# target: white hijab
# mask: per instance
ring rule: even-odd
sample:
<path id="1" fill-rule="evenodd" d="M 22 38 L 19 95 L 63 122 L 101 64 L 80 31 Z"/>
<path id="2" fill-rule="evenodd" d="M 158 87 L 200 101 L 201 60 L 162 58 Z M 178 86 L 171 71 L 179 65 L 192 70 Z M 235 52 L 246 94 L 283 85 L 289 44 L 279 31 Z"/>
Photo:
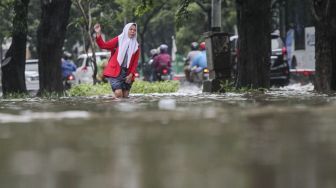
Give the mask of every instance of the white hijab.
<path id="1" fill-rule="evenodd" d="M 138 43 L 136 39 L 137 39 L 137 32 L 133 38 L 129 38 L 128 35 L 129 30 L 132 25 L 134 25 L 137 27 L 135 23 L 129 23 L 125 25 L 125 26 L 122 33 L 118 36 L 118 43 L 119 49 L 117 58 L 119 65 L 122 65 L 123 62 L 125 57 L 126 51 L 127 49 L 127 68 L 128 68 L 133 54 L 138 50 Z"/>

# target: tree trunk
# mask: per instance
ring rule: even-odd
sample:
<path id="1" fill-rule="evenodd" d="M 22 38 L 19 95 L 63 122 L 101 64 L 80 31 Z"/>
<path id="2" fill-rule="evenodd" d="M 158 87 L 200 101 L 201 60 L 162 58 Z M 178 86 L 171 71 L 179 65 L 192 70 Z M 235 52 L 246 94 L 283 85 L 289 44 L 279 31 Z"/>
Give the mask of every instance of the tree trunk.
<path id="1" fill-rule="evenodd" d="M 271 0 L 262 0 L 264 1 L 256 0 L 236 0 L 239 8 L 238 16 L 239 18 L 239 46 L 238 69 L 238 74 L 237 87 L 239 88 L 243 87 L 254 88 L 269 88 L 270 84 L 270 66 L 271 44 L 271 39 L 270 35 L 271 31 Z"/>
<path id="2" fill-rule="evenodd" d="M 158 14 L 166 4 L 168 2 L 165 2 L 163 3 L 150 12 L 150 14 L 142 16 L 139 21 L 140 21 L 142 27 L 138 26 L 140 25 L 137 26 L 138 32 L 138 34 L 140 38 L 140 48 L 141 62 L 140 66 L 145 76 L 145 72 L 144 68 L 146 63 L 145 60 L 145 45 L 144 47 L 145 41 L 145 36 L 148 30 L 148 26 L 153 17 Z"/>
<path id="3" fill-rule="evenodd" d="M 336 7 L 336 2 L 333 0 L 313 0 L 313 13 L 315 17 L 316 21 L 315 26 L 316 31 L 315 35 L 316 39 L 315 48 L 316 65 L 315 86 L 315 90 L 322 92 L 336 91 L 336 24 L 336 12 L 334 11 Z"/>
<path id="4" fill-rule="evenodd" d="M 1 36 L 0 38 L 0 63 L 2 61 L 3 57 L 3 50 L 2 45 L 4 40 Z M 1 69 L 1 65 L 0 67 Z"/>
<path id="5" fill-rule="evenodd" d="M 5 56 L 6 60 L 1 66 L 2 70 L 2 81 L 3 95 L 6 96 L 12 93 L 27 93 L 25 81 L 25 59 L 26 53 L 27 31 L 27 17 L 29 0 L 16 0 L 14 6 L 15 16 L 13 20 L 12 42 L 10 47 Z"/>
<path id="6" fill-rule="evenodd" d="M 144 71 L 143 69 L 145 62 L 146 64 L 145 59 L 144 44 L 145 37 L 144 32 L 139 32 L 140 42 L 141 40 L 140 47 L 141 53 L 140 51 L 141 57 L 141 66 L 140 64 L 142 71 Z"/>
<path id="7" fill-rule="evenodd" d="M 61 65 L 62 49 L 64 42 L 71 4 L 71 0 L 67 0 L 47 1 L 41 0 L 41 4 L 42 12 L 41 21 L 38 30 L 38 48 L 39 66 L 40 88 L 39 95 L 46 93 L 50 93 L 54 92 L 58 94 L 63 94 L 63 87 L 61 73 Z"/>

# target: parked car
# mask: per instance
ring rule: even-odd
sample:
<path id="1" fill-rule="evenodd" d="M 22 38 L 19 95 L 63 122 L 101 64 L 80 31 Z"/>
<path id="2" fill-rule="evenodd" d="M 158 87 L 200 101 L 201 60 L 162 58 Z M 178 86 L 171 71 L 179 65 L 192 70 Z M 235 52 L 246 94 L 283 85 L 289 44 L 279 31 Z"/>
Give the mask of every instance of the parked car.
<path id="1" fill-rule="evenodd" d="M 289 84 L 290 74 L 290 68 L 288 63 L 287 54 L 287 50 L 284 43 L 281 38 L 279 34 L 273 33 L 271 35 L 271 42 L 272 52 L 271 57 L 270 84 L 273 85 L 279 85 L 283 86 Z"/>
<path id="2" fill-rule="evenodd" d="M 75 82 L 76 84 L 87 83 L 93 83 L 93 78 L 92 78 L 94 67 L 92 59 L 92 53 L 87 53 L 89 54 L 81 54 L 77 59 L 75 62 L 75 63 L 77 67 L 76 71 L 74 72 Z M 96 57 L 97 66 L 102 66 L 102 64 L 105 60 L 106 63 L 110 57 L 111 52 L 97 52 L 95 53 Z"/>
<path id="3" fill-rule="evenodd" d="M 25 69 L 25 77 L 26 87 L 28 91 L 34 90 L 38 90 L 39 88 L 39 80 L 38 63 L 38 59 L 28 59 L 30 60 L 26 60 Z"/>
<path id="4" fill-rule="evenodd" d="M 282 85 L 280 86 L 288 85 L 290 77 L 289 64 L 288 65 L 287 55 L 287 51 L 284 43 L 281 38 L 279 34 L 275 33 L 271 33 L 271 51 L 272 49 L 270 60 L 271 60 L 270 65 L 270 84 L 273 85 Z M 237 71 L 237 67 L 239 52 L 239 47 L 238 42 L 239 40 L 237 35 L 235 35 L 230 37 L 231 47 L 231 55 L 232 69 L 233 76 L 236 76 Z"/>

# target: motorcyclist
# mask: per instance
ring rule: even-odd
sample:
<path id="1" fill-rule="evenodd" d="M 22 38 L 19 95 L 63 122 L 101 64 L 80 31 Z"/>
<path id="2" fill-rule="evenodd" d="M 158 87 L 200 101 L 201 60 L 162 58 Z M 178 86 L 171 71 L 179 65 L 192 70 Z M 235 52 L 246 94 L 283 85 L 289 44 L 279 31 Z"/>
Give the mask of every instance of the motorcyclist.
<path id="1" fill-rule="evenodd" d="M 157 73 L 161 73 L 160 72 L 163 68 L 167 68 L 169 75 L 171 72 L 171 57 L 168 53 L 168 46 L 165 44 L 161 44 L 159 48 L 160 50 L 160 54 L 155 57 L 154 56 L 153 65 L 155 73 L 153 76 L 153 81 L 157 81 L 158 80 L 157 75 Z"/>
<path id="2" fill-rule="evenodd" d="M 62 78 L 63 80 L 67 79 L 68 76 L 72 74 L 72 72 L 76 71 L 77 67 L 76 66 L 71 60 L 71 54 L 67 52 L 64 52 L 62 60 L 62 66 L 61 64 L 62 74 Z"/>
<path id="3" fill-rule="evenodd" d="M 191 71 L 191 64 L 195 56 L 196 56 L 201 52 L 198 49 L 198 43 L 196 42 L 192 42 L 191 45 L 191 50 L 188 54 L 186 60 L 185 59 L 184 70 L 185 76 L 187 81 L 191 81 L 190 75 Z"/>
<path id="4" fill-rule="evenodd" d="M 149 81 L 153 81 L 153 75 L 156 73 L 152 70 L 154 70 L 154 64 L 153 66 L 154 58 L 159 54 L 159 50 L 157 49 L 151 49 L 150 52 L 150 60 L 145 64 L 144 69 L 144 80 Z"/>
<path id="5" fill-rule="evenodd" d="M 194 81 L 199 80 L 200 78 L 199 73 L 201 73 L 205 67 L 206 69 L 207 67 L 206 50 L 205 42 L 201 42 L 203 43 L 200 43 L 200 50 L 201 52 L 196 56 L 194 58 L 191 65 L 191 80 Z"/>

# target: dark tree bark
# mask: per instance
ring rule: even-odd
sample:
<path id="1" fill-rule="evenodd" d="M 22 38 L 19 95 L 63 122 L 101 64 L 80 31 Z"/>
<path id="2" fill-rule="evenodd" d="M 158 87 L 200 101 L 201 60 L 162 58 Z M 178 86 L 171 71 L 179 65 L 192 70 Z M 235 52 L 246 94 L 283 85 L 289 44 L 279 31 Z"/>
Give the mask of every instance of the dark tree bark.
<path id="1" fill-rule="evenodd" d="M 313 4 L 313 14 L 316 20 L 315 25 L 316 33 L 315 31 L 316 42 L 315 49 L 316 65 L 315 86 L 315 90 L 322 92 L 336 91 L 336 10 L 336 1 L 332 0 L 312 0 Z"/>
<path id="2" fill-rule="evenodd" d="M 148 25 L 151 20 L 154 16 L 155 15 L 159 13 L 162 8 L 163 8 L 166 3 L 162 3 L 161 5 L 157 7 L 153 10 L 147 15 L 145 15 L 140 18 L 142 22 L 141 21 L 142 25 L 138 25 L 138 34 L 140 38 L 141 44 L 140 42 L 141 58 L 142 65 L 144 65 L 145 61 L 145 54 L 144 50 L 145 50 L 144 46 L 145 40 L 145 34 L 147 33 Z"/>
<path id="3" fill-rule="evenodd" d="M 71 5 L 71 0 L 63 0 L 51 1 L 41 0 L 41 6 L 42 12 L 41 21 L 39 26 L 37 35 L 38 37 L 38 48 L 39 66 L 40 88 L 39 95 L 46 93 L 56 93 L 60 94 L 63 93 L 63 87 L 61 75 L 61 65 L 62 49 L 66 33 L 66 30 L 69 18 L 69 14 Z"/>
<path id="4" fill-rule="evenodd" d="M 3 95 L 6 96 L 12 93 L 26 93 L 25 74 L 24 75 L 25 67 L 26 46 L 27 38 L 27 17 L 29 0 L 16 0 L 14 6 L 15 15 L 13 20 L 12 43 L 10 47 L 5 56 L 5 60 L 2 64 L 1 69 L 2 67 L 2 81 Z"/>
<path id="5" fill-rule="evenodd" d="M 237 87 L 262 88 L 269 88 L 270 82 L 270 66 L 271 44 L 271 40 L 270 36 L 271 30 L 271 0 L 237 0 L 237 5 L 239 8 L 237 13 L 239 18 L 239 46 L 238 69 L 238 74 Z"/>
<path id="6" fill-rule="evenodd" d="M 4 39 L 1 37 L 0 38 L 0 61 L 2 61 L 3 57 L 3 50 L 2 46 L 3 42 Z M 1 69 L 1 65 L 0 67 Z"/>

